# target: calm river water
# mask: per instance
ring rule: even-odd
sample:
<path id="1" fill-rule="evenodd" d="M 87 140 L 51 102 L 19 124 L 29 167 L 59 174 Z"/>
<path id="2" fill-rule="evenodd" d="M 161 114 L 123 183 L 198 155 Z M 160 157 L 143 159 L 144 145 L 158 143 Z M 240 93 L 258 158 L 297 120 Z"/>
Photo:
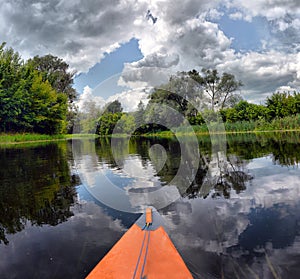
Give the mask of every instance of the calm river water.
<path id="1" fill-rule="evenodd" d="M 179 140 L 171 139 L 117 139 L 111 149 L 110 139 L 83 140 L 37 145 L 0 148 L 0 278 L 84 278 L 97 263 L 136 220 L 146 205 L 154 205 L 165 220 L 165 228 L 195 278 L 300 278 L 300 133 L 279 133 L 259 135 L 247 134 L 226 137 L 225 152 L 215 152 L 209 137 L 201 137 L 198 142 L 199 154 L 193 149 L 188 138 Z"/>

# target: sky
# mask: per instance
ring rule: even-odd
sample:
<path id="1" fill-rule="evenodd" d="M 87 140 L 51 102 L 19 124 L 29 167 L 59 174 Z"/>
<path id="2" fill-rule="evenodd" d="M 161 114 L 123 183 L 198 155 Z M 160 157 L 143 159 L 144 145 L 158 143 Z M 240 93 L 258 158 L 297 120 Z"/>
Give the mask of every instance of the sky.
<path id="1" fill-rule="evenodd" d="M 242 81 L 244 85 L 241 90 L 241 95 L 250 102 L 261 103 L 271 94 L 277 91 L 300 91 L 300 12 L 299 0 L 254 0 L 250 1 L 238 0 L 147 0 L 47 0 L 0 0 L 0 39 L 20 53 L 23 58 L 27 59 L 36 55 L 45 55 L 49 53 L 62 58 L 77 72 L 74 85 L 80 96 L 79 106 L 87 100 L 95 100 L 99 106 L 116 99 L 120 100 L 125 110 L 129 111 L 135 109 L 140 100 L 145 101 L 151 88 L 166 83 L 171 75 L 179 71 L 187 71 L 193 69 L 214 68 L 221 72 L 233 73 L 237 79 Z M 145 17 L 148 9 L 157 20 L 155 24 Z"/>

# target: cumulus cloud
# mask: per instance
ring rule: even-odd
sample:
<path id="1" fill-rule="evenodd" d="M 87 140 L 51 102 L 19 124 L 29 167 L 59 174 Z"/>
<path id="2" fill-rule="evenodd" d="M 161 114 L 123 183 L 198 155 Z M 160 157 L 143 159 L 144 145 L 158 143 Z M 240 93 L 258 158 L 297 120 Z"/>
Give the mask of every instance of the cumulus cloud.
<path id="1" fill-rule="evenodd" d="M 141 36 L 139 45 L 144 57 L 141 61 L 126 64 L 121 78 L 121 84 L 130 86 L 141 85 L 156 86 L 168 81 L 169 75 L 178 71 L 189 70 L 193 68 L 206 67 L 214 67 L 227 59 L 234 56 L 234 52 L 230 48 L 231 40 L 219 29 L 217 24 L 207 21 L 203 15 L 196 18 L 189 18 L 180 25 L 171 25 L 174 21 L 157 22 L 155 28 L 155 32 Z M 147 37 L 151 36 L 151 40 Z"/>
<path id="2" fill-rule="evenodd" d="M 271 50 L 263 53 L 251 52 L 238 56 L 231 60 L 229 60 L 222 64 L 218 65 L 219 71 L 226 71 L 234 74 L 243 81 L 244 85 L 243 90 L 244 94 L 249 99 L 253 99 L 260 100 L 264 99 L 266 95 L 273 93 L 282 86 L 290 86 L 299 90 L 300 73 L 299 54 L 286 54 L 284 55 L 280 52 Z"/>
<path id="3" fill-rule="evenodd" d="M 83 93 L 81 94 L 77 103 L 78 109 L 81 111 L 86 111 L 88 105 L 92 103 L 96 109 L 100 109 L 104 106 L 106 102 L 105 101 L 102 97 L 93 95 L 93 90 L 89 86 L 85 86 Z"/>
<path id="4" fill-rule="evenodd" d="M 110 97 L 106 100 L 106 103 L 112 102 L 116 100 L 119 100 L 125 112 L 134 111 L 136 110 L 140 101 L 141 101 L 145 104 L 147 104 L 149 99 L 148 98 L 149 94 L 146 89 L 143 88 L 139 90 L 131 90 L 125 91 L 121 93 L 116 94 Z"/>
<path id="5" fill-rule="evenodd" d="M 232 191 L 230 199 L 204 199 L 200 202 L 196 200 L 182 199 L 161 211 L 168 223 L 168 227 L 171 232 L 172 238 L 179 251 L 186 255 L 189 260 L 202 272 L 211 271 L 211 264 L 217 261 L 219 257 L 211 258 L 214 253 L 221 255 L 225 267 L 224 274 L 229 274 L 233 260 L 244 269 L 244 256 L 252 258 L 245 267 L 253 269 L 259 278 L 273 278 L 266 259 L 266 253 L 275 267 L 280 267 L 281 278 L 291 278 L 293 273 L 290 268 L 294 265 L 299 253 L 299 241 L 297 221 L 299 214 L 299 199 L 300 195 L 299 186 L 299 169 L 285 166 L 273 165 L 272 159 L 269 156 L 250 160 L 247 168 L 254 178 L 246 190 L 238 194 Z M 261 223 L 262 217 L 266 225 L 262 228 Z M 231 263 L 226 263 L 227 255 Z M 255 250 L 255 253 L 251 252 L 251 248 Z M 199 262 L 203 264 L 200 269 Z"/>
<path id="6" fill-rule="evenodd" d="M 135 20 L 140 16 L 144 16 L 144 12 L 148 9 L 145 2 L 141 1 L 137 4 L 133 1 L 125 0 L 101 1 L 96 0 L 86 1 L 82 0 L 70 1 L 63 0 L 43 1 L 28 1 L 22 0 L 20 1 L 2 1 L 0 15 L 1 20 L 0 37 L 26 57 L 37 55 L 43 55 L 50 52 L 65 59 L 71 66 L 79 71 L 86 71 L 102 59 L 105 53 L 108 53 L 116 49 L 121 43 L 129 41 L 141 27 L 134 24 Z"/>
<path id="7" fill-rule="evenodd" d="M 225 0 L 225 5 L 229 8 L 237 9 L 243 12 L 244 15 L 248 15 L 252 17 L 261 16 L 265 17 L 269 20 L 274 20 L 282 18 L 289 14 L 300 14 L 300 9 L 298 0 L 272 0 L 268 1 L 262 0 L 249 1 L 237 0 Z"/>
<path id="8" fill-rule="evenodd" d="M 232 9 L 237 11 L 230 16 L 236 16 L 245 20 L 250 21 L 255 17 L 263 17 L 268 21 L 270 29 L 275 39 L 276 39 L 272 47 L 280 48 L 284 48 L 284 51 L 297 52 L 299 51 L 300 35 L 298 30 L 299 26 L 300 8 L 298 0 L 283 0 L 285 1 L 273 0 L 268 1 L 262 0 L 249 1 L 237 0 L 227 0 L 225 3 L 228 9 Z"/>
<path id="9" fill-rule="evenodd" d="M 266 17 L 274 38 L 267 42 L 262 42 L 263 52 L 247 51 L 243 53 L 235 52 L 231 47 L 232 39 L 225 36 L 218 25 L 210 21 L 210 16 L 212 9 L 209 3 L 204 2 L 196 7 L 192 1 L 187 1 L 191 8 L 184 8 L 183 12 L 179 14 L 175 12 L 174 5 L 172 7 L 167 5 L 160 10 L 156 11 L 160 19 L 153 28 L 139 37 L 139 45 L 144 57 L 141 61 L 126 64 L 119 83 L 133 88 L 137 86 L 157 86 L 167 82 L 170 75 L 180 71 L 185 71 L 195 68 L 199 70 L 203 67 L 208 68 L 216 68 L 221 72 L 231 72 L 246 85 L 242 88 L 243 96 L 250 101 L 259 102 L 282 86 L 289 86 L 299 90 L 299 56 L 297 51 L 298 33 L 292 27 L 297 25 L 299 20 L 298 11 L 294 1 L 288 1 L 289 5 L 279 4 L 275 1 L 269 5 L 262 1 L 256 1 L 248 2 L 235 0 L 226 2 L 227 8 L 236 10 L 228 16 L 232 19 L 251 21 L 253 17 Z M 179 57 L 178 64 L 168 63 L 170 56 L 175 54 Z M 290 23 L 281 23 L 291 14 L 293 15 Z"/>
<path id="10" fill-rule="evenodd" d="M 297 0 L 272 0 L 268 1 L 260 0 L 251 1 L 235 0 L 218 1 L 178 0 L 171 1 L 163 0 L 139 0 L 135 1 L 127 0 L 100 1 L 96 0 L 87 1 L 79 0 L 74 1 L 11 0 L 2 3 L 0 14 L 0 37 L 27 58 L 36 55 L 43 55 L 50 52 L 66 60 L 72 68 L 79 72 L 86 71 L 102 59 L 108 53 L 115 51 L 122 44 L 133 38 L 138 40 L 140 50 L 144 57 L 139 61 L 126 64 L 118 84 L 127 86 L 133 89 L 145 86 L 156 86 L 166 82 L 170 74 L 185 70 L 207 68 L 216 68 L 220 70 L 234 73 L 236 77 L 244 82 L 245 96 L 256 100 L 265 96 L 281 86 L 288 86 L 299 89 L 300 78 L 299 67 L 300 34 L 298 30 L 300 25 L 300 8 Z M 245 20 L 250 22 L 256 17 L 264 18 L 269 26 L 272 39 L 261 43 L 265 52 L 244 52 L 234 51 L 231 46 L 232 40 L 223 33 L 217 22 L 226 12 L 232 20 Z M 155 24 L 145 19 L 145 14 L 148 9 L 158 19 Z"/>
<path id="11" fill-rule="evenodd" d="M 123 111 L 128 112 L 136 110 L 140 101 L 141 101 L 146 105 L 149 100 L 148 98 L 151 88 L 143 88 L 132 90 L 127 90 L 120 93 L 115 94 L 106 99 L 103 98 L 96 93 L 93 89 L 86 85 L 83 92 L 80 96 L 77 102 L 78 109 L 83 112 L 88 112 L 91 110 L 101 111 L 105 106 L 107 104 L 116 100 L 120 101 L 123 108 Z"/>

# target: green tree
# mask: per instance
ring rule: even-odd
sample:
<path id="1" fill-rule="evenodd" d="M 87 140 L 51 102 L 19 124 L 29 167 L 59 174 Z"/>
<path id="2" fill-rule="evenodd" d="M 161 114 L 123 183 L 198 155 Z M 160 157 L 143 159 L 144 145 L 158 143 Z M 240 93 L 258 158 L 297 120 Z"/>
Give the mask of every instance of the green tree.
<path id="1" fill-rule="evenodd" d="M 81 112 L 79 114 L 80 121 L 80 125 L 81 127 L 80 132 L 85 133 L 95 133 L 95 131 L 99 117 L 101 116 L 101 111 L 99 107 L 94 100 L 86 100 L 83 104 Z"/>
<path id="2" fill-rule="evenodd" d="M 105 111 L 104 112 L 98 120 L 97 122 L 96 129 L 96 134 L 103 135 L 111 135 L 113 132 L 116 125 L 121 118 L 124 114 L 125 113 L 122 113 L 123 109 L 120 102 L 118 100 L 114 100 L 116 101 L 107 104 L 103 111 Z"/>
<path id="3" fill-rule="evenodd" d="M 232 94 L 239 89 L 243 85 L 241 81 L 236 80 L 234 75 L 225 72 L 220 77 L 216 69 L 210 70 L 212 69 L 206 69 L 202 68 L 202 75 L 200 75 L 198 71 L 194 70 L 189 72 L 189 76 L 199 84 L 199 85 L 210 98 L 210 108 L 214 111 L 216 106 L 222 109 L 229 105 L 232 105 L 232 103 L 237 97 Z"/>
<path id="4" fill-rule="evenodd" d="M 253 104 L 243 100 L 236 104 L 233 108 L 229 108 L 221 110 L 221 114 L 224 121 L 233 123 L 239 121 L 254 121 L 262 119 L 266 119 L 268 114 L 268 110 L 265 106 L 261 105 Z"/>
<path id="5" fill-rule="evenodd" d="M 276 118 L 281 118 L 290 115 L 295 115 L 297 112 L 297 108 L 296 101 L 298 97 L 295 98 L 295 97 L 285 92 L 281 93 L 277 92 L 279 93 L 275 93 L 270 97 L 268 97 L 266 101 L 266 105 L 269 110 L 269 115 L 271 119 Z"/>
<path id="6" fill-rule="evenodd" d="M 66 129 L 67 98 L 64 94 L 56 92 L 47 81 L 43 83 L 41 75 L 35 74 L 33 79 L 31 88 L 30 89 L 31 93 L 32 103 L 31 109 L 34 115 L 34 132 L 51 134 L 55 134 L 64 133 Z"/>
<path id="7" fill-rule="evenodd" d="M 33 68 L 32 63 L 24 63 L 18 53 L 11 48 L 4 48 L 6 44 L 2 44 L 0 50 L 0 131 L 7 132 L 32 132 L 47 133 L 51 134 L 64 132 L 67 108 L 67 97 L 62 93 L 58 93 L 47 80 L 43 81 L 41 73 Z"/>
<path id="8" fill-rule="evenodd" d="M 119 133 L 125 134 L 129 134 L 133 133 L 136 127 L 135 120 L 133 114 L 123 113 L 122 117 L 119 120 L 116 127 L 115 126 L 114 132 Z"/>
<path id="9" fill-rule="evenodd" d="M 12 130 L 17 128 L 18 124 L 17 119 L 18 115 L 22 112 L 21 109 L 22 105 L 25 105 L 22 92 L 23 92 L 24 83 L 21 79 L 21 68 L 23 64 L 20 55 L 11 48 L 5 50 L 5 42 L 0 47 L 0 108 L 0 120 L 1 130 L 5 132 Z"/>
<path id="10" fill-rule="evenodd" d="M 123 110 L 121 103 L 120 104 L 119 100 L 115 100 L 115 101 L 109 103 L 105 106 L 104 111 L 107 113 L 121 113 Z"/>
<path id="11" fill-rule="evenodd" d="M 136 127 L 140 127 L 143 124 L 145 111 L 145 107 L 142 101 L 140 101 L 138 105 L 137 111 L 134 114 L 135 121 Z"/>
<path id="12" fill-rule="evenodd" d="M 110 135 L 113 133 L 115 126 L 117 123 L 121 118 L 123 114 L 120 112 L 116 112 L 118 113 L 105 113 L 99 118 L 96 129 L 96 134 L 103 135 Z"/>
<path id="13" fill-rule="evenodd" d="M 78 110 L 74 102 L 77 98 L 77 92 L 73 87 L 74 79 L 76 72 L 74 71 L 70 71 L 69 66 L 63 59 L 57 57 L 50 54 L 41 57 L 36 56 L 28 61 L 37 71 L 41 73 L 43 82 L 48 81 L 53 88 L 59 93 L 65 94 L 67 96 L 68 104 L 68 110 L 66 115 L 67 127 L 69 133 L 72 132 L 74 125 L 78 118 Z"/>
<path id="14" fill-rule="evenodd" d="M 76 100 L 77 96 L 76 90 L 72 87 L 74 80 L 73 81 L 76 72 L 69 70 L 69 65 L 62 59 L 49 54 L 41 57 L 40 56 L 36 56 L 28 61 L 28 63 L 31 63 L 35 69 L 41 73 L 43 81 L 48 81 L 51 85 L 58 93 L 62 93 L 66 95 L 68 99 L 69 103 L 73 103 Z"/>

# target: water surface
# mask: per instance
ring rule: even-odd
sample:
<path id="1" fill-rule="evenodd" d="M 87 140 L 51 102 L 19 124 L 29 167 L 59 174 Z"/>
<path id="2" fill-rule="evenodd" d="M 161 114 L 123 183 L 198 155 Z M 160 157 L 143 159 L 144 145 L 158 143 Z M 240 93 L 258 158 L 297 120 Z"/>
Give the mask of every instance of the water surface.
<path id="1" fill-rule="evenodd" d="M 299 133 L 281 133 L 277 134 L 227 136 L 226 153 L 214 154 L 209 137 L 199 137 L 199 166 L 195 167 L 195 153 L 188 143 L 184 148 L 176 139 L 131 139 L 128 145 L 125 139 L 119 139 L 112 151 L 109 138 L 95 141 L 86 140 L 73 142 L 45 144 L 40 146 L 5 148 L 0 149 L 0 241 L 0 278 L 83 278 L 125 232 L 140 215 L 136 213 L 146 205 L 164 206 L 159 211 L 165 221 L 165 227 L 178 250 L 195 278 L 298 278 L 300 271 L 300 181 L 299 162 L 300 156 Z M 116 204 L 128 208 L 127 212 L 116 210 L 110 203 L 111 195 Z M 184 170 L 183 175 L 174 179 L 180 167 Z M 191 177 L 195 178 L 186 186 L 186 181 Z M 123 192 L 118 197 L 118 189 Z"/>

